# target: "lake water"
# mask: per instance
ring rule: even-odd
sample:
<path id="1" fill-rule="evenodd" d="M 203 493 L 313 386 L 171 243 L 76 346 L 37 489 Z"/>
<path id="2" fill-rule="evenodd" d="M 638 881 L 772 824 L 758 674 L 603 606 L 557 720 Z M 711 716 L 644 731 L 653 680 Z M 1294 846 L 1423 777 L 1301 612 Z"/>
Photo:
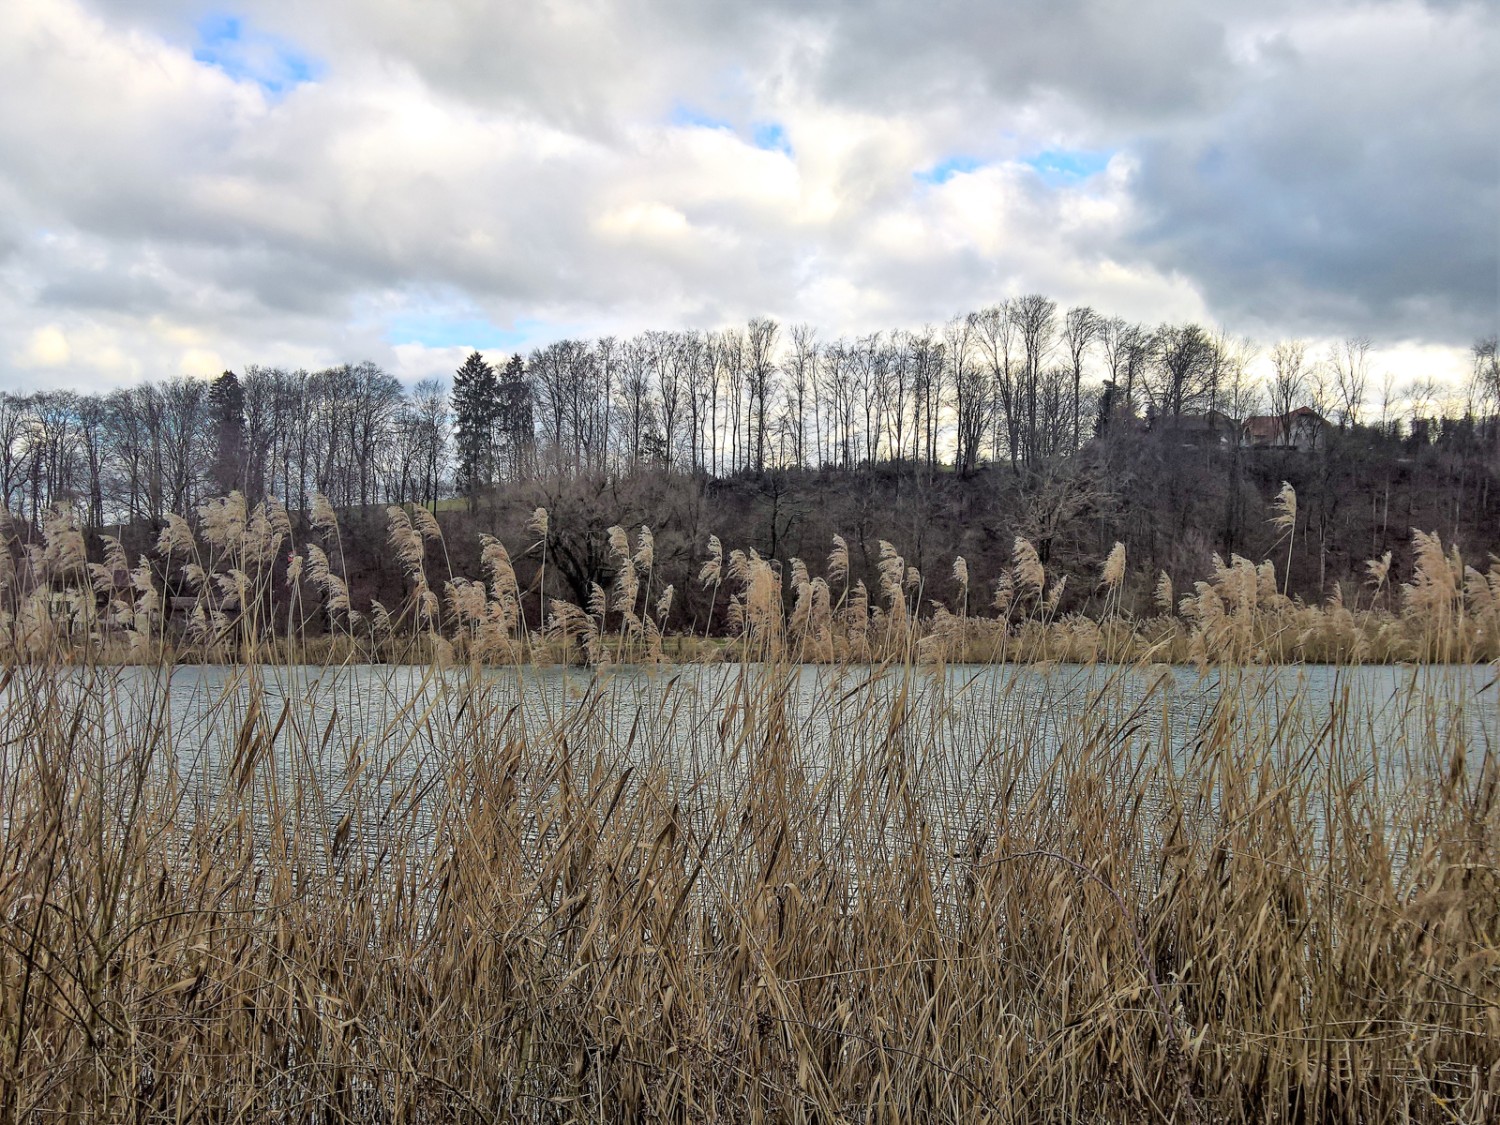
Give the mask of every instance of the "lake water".
<path id="1" fill-rule="evenodd" d="M 720 847 L 749 846 L 723 827 L 769 780 L 832 839 L 850 830 L 894 859 L 910 846 L 911 831 L 929 832 L 940 854 L 956 854 L 993 833 L 998 819 L 1024 805 L 1033 825 L 1064 820 L 1068 802 L 1093 801 L 1111 810 L 1138 802 L 1147 810 L 1134 832 L 1158 843 L 1171 818 L 1151 810 L 1185 809 L 1205 824 L 1218 821 L 1217 765 L 1275 788 L 1292 778 L 1294 811 L 1322 848 L 1324 793 L 1355 787 L 1368 814 L 1386 823 L 1399 855 L 1420 842 L 1402 837 L 1399 801 L 1426 801 L 1459 757 L 1472 778 L 1500 745 L 1500 693 L 1494 666 L 1350 667 L 1295 666 L 1222 670 L 1096 666 L 796 667 L 726 666 L 448 669 L 384 666 L 107 668 L 64 673 L 22 667 L 0 695 L 0 771 L 10 774 L 38 707 L 60 708 L 76 746 L 98 763 L 109 801 L 125 807 L 138 761 L 172 794 L 180 824 L 220 821 L 247 812 L 262 829 L 275 818 L 313 855 L 322 854 L 350 817 L 349 847 L 368 857 L 421 850 L 476 797 L 471 778 L 507 759 L 528 811 L 520 830 L 541 855 L 557 831 L 544 809 L 559 784 L 605 794 L 650 783 L 695 827 L 716 824 Z"/>
<path id="2" fill-rule="evenodd" d="M 514 738 L 529 746 L 567 745 L 572 752 L 625 765 L 659 762 L 695 776 L 745 765 L 771 736 L 812 776 L 841 771 L 873 752 L 898 753 L 915 776 L 953 786 L 997 760 L 1022 754 L 1038 769 L 1056 755 L 1083 754 L 1123 763 L 1147 751 L 1187 758 L 1220 726 L 1284 761 L 1322 762 L 1334 753 L 1400 779 L 1418 763 L 1442 763 L 1461 747 L 1471 768 L 1500 745 L 1500 695 L 1494 666 L 1291 666 L 1200 671 L 1183 667 L 1043 666 L 961 666 L 886 670 L 808 665 L 774 673 L 760 666 L 700 665 L 662 667 L 448 669 L 382 666 L 113 668 L 74 674 L 74 686 L 84 695 L 109 702 L 98 709 L 97 731 L 153 728 L 173 746 L 178 768 L 213 780 L 230 766 L 254 698 L 261 732 L 275 731 L 276 751 L 331 779 L 355 763 L 389 787 L 440 767 L 466 744 Z"/>

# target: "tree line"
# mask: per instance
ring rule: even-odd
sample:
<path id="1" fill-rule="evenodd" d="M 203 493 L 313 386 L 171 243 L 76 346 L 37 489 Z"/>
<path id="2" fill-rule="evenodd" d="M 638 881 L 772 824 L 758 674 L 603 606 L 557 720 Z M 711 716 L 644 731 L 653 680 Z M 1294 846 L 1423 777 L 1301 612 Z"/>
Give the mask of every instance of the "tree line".
<path id="1" fill-rule="evenodd" d="M 1027 294 L 952 319 L 941 326 L 821 340 L 813 328 L 761 318 L 720 331 L 648 331 L 630 338 L 564 339 L 494 366 L 476 351 L 451 378 L 405 384 L 370 362 L 310 372 L 253 366 L 208 380 L 181 377 L 99 393 L 0 394 L 0 488 L 6 508 L 31 521 L 62 500 L 74 504 L 86 525 L 162 524 L 168 512 L 191 512 L 205 497 L 239 490 L 253 501 L 274 497 L 292 511 L 305 511 L 319 492 L 338 508 L 411 503 L 435 507 L 444 496 L 482 497 L 496 488 L 529 480 L 600 476 L 627 477 L 646 469 L 718 478 L 786 469 L 953 471 L 963 477 L 987 465 L 1034 471 L 1066 460 L 1104 433 L 1163 427 L 1214 410 L 1236 418 L 1310 407 L 1340 430 L 1368 423 L 1421 444 L 1463 431 L 1482 444 L 1495 444 L 1500 387 L 1495 337 L 1474 344 L 1472 376 L 1458 389 L 1423 380 L 1401 388 L 1371 372 L 1369 341 L 1352 338 L 1317 356 L 1296 339 L 1269 348 L 1266 378 L 1253 374 L 1260 352 L 1254 342 L 1192 324 L 1147 326 Z"/>

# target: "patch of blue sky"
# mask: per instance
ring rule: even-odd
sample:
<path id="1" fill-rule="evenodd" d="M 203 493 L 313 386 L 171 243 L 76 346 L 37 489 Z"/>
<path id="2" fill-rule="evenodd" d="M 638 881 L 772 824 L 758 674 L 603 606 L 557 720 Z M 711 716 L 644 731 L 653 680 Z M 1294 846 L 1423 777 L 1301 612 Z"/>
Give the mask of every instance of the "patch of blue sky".
<path id="1" fill-rule="evenodd" d="M 963 155 L 956 155 L 947 158 L 928 168 L 916 171 L 913 175 L 918 181 L 929 184 L 944 184 L 957 175 L 970 173 L 982 167 L 984 162 L 974 157 Z"/>
<path id="2" fill-rule="evenodd" d="M 793 156 L 793 150 L 784 128 L 780 123 L 772 121 L 756 123 L 752 128 L 752 141 L 756 147 L 764 150 L 780 152 L 788 156 Z"/>
<path id="3" fill-rule="evenodd" d="M 482 316 L 453 312 L 436 312 L 400 313 L 388 322 L 385 333 L 386 341 L 393 345 L 418 345 L 431 348 L 460 347 L 485 351 L 513 351 L 530 343 L 544 326 L 540 321 L 525 319 L 508 328 L 502 328 Z"/>
<path id="4" fill-rule="evenodd" d="M 1030 167 L 1042 181 L 1050 186 L 1071 186 L 1082 182 L 1102 172 L 1107 166 L 1114 153 L 1106 150 L 1089 150 L 1049 149 L 1022 159 L 1022 163 Z"/>
<path id="5" fill-rule="evenodd" d="M 685 103 L 679 102 L 674 104 L 668 118 L 670 124 L 679 127 L 732 130 L 732 124 L 727 120 L 715 117 L 699 108 Z"/>
<path id="6" fill-rule="evenodd" d="M 270 95 L 279 96 L 299 85 L 317 80 L 325 72 L 322 62 L 285 40 L 249 26 L 241 16 L 220 12 L 205 16 L 196 25 L 197 41 L 192 57 L 200 63 L 217 68 L 234 80 L 254 82 Z"/>

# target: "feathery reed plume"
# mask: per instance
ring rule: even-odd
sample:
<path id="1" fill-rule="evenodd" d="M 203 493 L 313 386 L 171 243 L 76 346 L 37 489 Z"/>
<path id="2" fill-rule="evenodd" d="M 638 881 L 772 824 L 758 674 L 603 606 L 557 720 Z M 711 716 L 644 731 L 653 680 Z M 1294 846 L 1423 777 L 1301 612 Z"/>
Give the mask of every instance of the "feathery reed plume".
<path id="1" fill-rule="evenodd" d="M 226 497 L 206 499 L 198 508 L 199 523 L 204 540 L 215 552 L 237 559 L 243 554 L 248 515 L 245 497 L 237 490 L 233 490 Z"/>
<path id="2" fill-rule="evenodd" d="M 1013 556 L 1016 584 L 1019 589 L 1028 590 L 1034 596 L 1040 596 L 1046 581 L 1045 571 L 1038 554 L 1032 543 L 1023 537 L 1016 535 L 1013 546 Z"/>
<path id="3" fill-rule="evenodd" d="M 1462 584 L 1463 566 L 1455 548 L 1452 556 L 1446 555 L 1438 532 L 1426 533 L 1413 529 L 1414 570 L 1412 580 L 1402 586 L 1403 607 L 1408 616 L 1422 622 L 1424 658 L 1451 659 L 1456 649 L 1454 644 L 1461 639 L 1453 636 L 1462 607 Z"/>
<path id="4" fill-rule="evenodd" d="M 489 577 L 492 596 L 497 600 L 519 597 L 518 581 L 508 551 L 500 540 L 488 534 L 480 534 L 481 565 Z"/>
<path id="5" fill-rule="evenodd" d="M 960 590 L 960 603 L 966 613 L 970 581 L 968 564 L 963 556 L 956 556 L 953 564 L 952 575 Z"/>
<path id="6" fill-rule="evenodd" d="M 377 600 L 372 600 L 370 604 L 370 618 L 372 631 L 377 638 L 382 640 L 390 638 L 392 632 L 392 623 L 390 614 L 384 605 Z"/>
<path id="7" fill-rule="evenodd" d="M 1497 607 L 1486 575 L 1473 566 L 1465 566 L 1463 571 L 1465 597 L 1471 610 L 1477 615 L 1482 616 L 1490 614 Z"/>
<path id="8" fill-rule="evenodd" d="M 1413 612 L 1444 610 L 1451 604 L 1455 591 L 1453 577 L 1439 534 L 1435 532 L 1427 533 L 1413 528 L 1413 580 L 1403 586 L 1403 598 L 1407 609 Z"/>
<path id="9" fill-rule="evenodd" d="M 1126 550 L 1123 543 L 1117 541 L 1114 545 L 1106 559 L 1101 576 L 1100 584 L 1105 590 L 1113 591 L 1120 585 L 1124 578 L 1126 565 Z"/>
<path id="10" fill-rule="evenodd" d="M 614 607 L 617 611 L 633 616 L 639 595 L 639 579 L 634 560 L 627 553 L 621 560 L 616 584 L 617 592 Z"/>
<path id="11" fill-rule="evenodd" d="M 669 615 L 672 607 L 675 593 L 675 588 L 673 584 L 668 584 L 662 592 L 656 603 L 656 614 L 659 620 L 664 620 Z"/>
<path id="12" fill-rule="evenodd" d="M 1289 532 L 1295 529 L 1298 513 L 1298 508 L 1296 492 L 1288 482 L 1283 481 L 1272 508 L 1273 515 L 1269 522 L 1279 530 Z"/>
<path id="13" fill-rule="evenodd" d="M 160 607 L 160 596 L 149 561 L 145 556 L 140 556 L 136 567 L 129 571 L 130 583 L 136 595 L 135 610 L 149 622 Z"/>
<path id="14" fill-rule="evenodd" d="M 1154 600 L 1158 608 L 1166 613 L 1172 613 L 1175 609 L 1175 598 L 1172 580 L 1167 571 L 1163 570 L 1160 574 L 1154 590 Z"/>
<path id="15" fill-rule="evenodd" d="M 1050 590 L 1046 599 L 1045 606 L 1048 615 L 1054 615 L 1061 601 L 1068 579 L 1068 575 L 1063 575 L 1055 581 Z"/>
<path id="16" fill-rule="evenodd" d="M 635 562 L 641 570 L 649 573 L 654 568 L 654 537 L 650 528 L 643 524 L 638 531 L 638 549 L 635 556 Z"/>
<path id="17" fill-rule="evenodd" d="M 336 534 L 338 530 L 338 523 L 335 511 L 327 497 L 320 492 L 315 492 L 312 500 L 310 514 L 310 523 L 315 531 L 325 534 Z"/>
<path id="18" fill-rule="evenodd" d="M 1278 591 L 1277 581 L 1274 563 L 1269 560 L 1264 560 L 1256 567 L 1257 581 L 1257 595 L 1260 602 L 1268 606 L 1276 604 L 1276 599 L 1281 596 Z"/>
<path id="19" fill-rule="evenodd" d="M 606 617 L 609 606 L 608 597 L 604 588 L 598 582 L 591 583 L 588 607 L 588 612 L 591 616 L 602 620 Z"/>
<path id="20" fill-rule="evenodd" d="M 481 582 L 459 576 L 444 584 L 450 615 L 466 630 L 471 631 L 486 621 L 490 604 L 485 585 Z"/>
<path id="21" fill-rule="evenodd" d="M 74 525 L 74 513 L 70 504 L 64 502 L 55 506 L 43 521 L 43 572 L 50 576 L 67 576 L 85 569 L 87 559 L 83 535 Z"/>
<path id="22" fill-rule="evenodd" d="M 549 601 L 550 612 L 546 629 L 549 637 L 570 643 L 585 636 L 588 631 L 589 622 L 587 615 L 582 608 L 566 600 L 554 598 Z"/>
<path id="23" fill-rule="evenodd" d="M 190 527 L 183 517 L 175 513 L 167 513 L 166 523 L 157 540 L 156 549 L 159 554 L 169 558 L 175 554 L 190 554 L 196 550 L 196 540 Z"/>
<path id="24" fill-rule="evenodd" d="M 628 558 L 631 554 L 628 535 L 621 525 L 614 525 L 607 529 L 607 537 L 610 550 L 619 559 Z"/>
<path id="25" fill-rule="evenodd" d="M 722 581 L 723 553 L 722 543 L 717 535 L 710 535 L 708 543 L 709 556 L 700 569 L 698 577 L 700 582 L 705 586 L 712 585 L 717 586 Z"/>
<path id="26" fill-rule="evenodd" d="M 546 508 L 538 506 L 533 512 L 526 525 L 527 530 L 540 535 L 545 538 L 549 531 L 549 514 Z"/>
<path id="27" fill-rule="evenodd" d="M 780 641 L 782 620 L 782 583 L 779 572 L 753 549 L 749 554 L 747 566 L 748 576 L 744 592 L 744 619 L 751 641 L 773 644 Z"/>
<path id="28" fill-rule="evenodd" d="M 100 593 L 106 593 L 114 590 L 118 577 L 129 575 L 130 565 L 126 553 L 118 538 L 102 534 L 100 538 L 104 553 L 104 562 L 100 564 L 89 563 L 88 567 L 94 590 Z"/>
<path id="29" fill-rule="evenodd" d="M 1285 532 L 1288 536 L 1286 571 L 1283 592 L 1284 596 L 1289 589 L 1290 573 L 1293 548 L 1295 544 L 1298 509 L 1296 492 L 1288 482 L 1284 480 L 1272 508 L 1273 514 L 1270 523 L 1279 530 Z"/>
<path id="30" fill-rule="evenodd" d="M 833 535 L 834 548 L 828 558 L 827 580 L 831 586 L 842 582 L 846 584 L 849 576 L 849 549 L 847 543 L 841 535 Z"/>
<path id="31" fill-rule="evenodd" d="M 411 517 L 417 531 L 426 542 L 442 543 L 444 538 L 441 527 L 433 512 L 423 505 L 416 505 Z"/>
<path id="32" fill-rule="evenodd" d="M 1379 558 L 1369 560 L 1364 564 L 1368 575 L 1367 580 L 1378 594 L 1385 586 L 1388 579 L 1392 563 L 1392 552 L 1388 550 Z"/>
<path id="33" fill-rule="evenodd" d="M 425 561 L 425 552 L 423 539 L 405 510 L 399 506 L 387 506 L 388 528 L 388 539 L 407 579 L 411 580 L 422 574 Z"/>
<path id="34" fill-rule="evenodd" d="M 308 543 L 307 548 L 307 573 L 310 581 L 325 593 L 325 605 L 330 615 L 341 612 L 347 613 L 351 609 L 347 585 L 343 578 L 332 572 L 326 552 L 316 544 Z"/>
<path id="35" fill-rule="evenodd" d="M 279 553 L 281 546 L 291 540 L 292 530 L 289 516 L 284 506 L 274 498 L 270 498 L 263 505 L 268 536 L 269 549 L 265 561 L 271 561 Z"/>
<path id="36" fill-rule="evenodd" d="M 877 565 L 881 594 L 886 600 L 892 617 L 903 621 L 906 614 L 904 583 L 906 577 L 906 569 L 905 562 L 890 542 L 882 540 L 879 543 L 879 559 Z"/>
<path id="37" fill-rule="evenodd" d="M 1011 570 L 1006 569 L 1001 572 L 992 602 L 992 606 L 1002 619 L 1007 617 L 1015 597 L 1015 579 Z"/>
<path id="38" fill-rule="evenodd" d="M 871 621 L 871 613 L 869 597 L 865 582 L 861 579 L 855 581 L 846 598 L 842 616 L 850 647 L 850 656 L 854 659 L 863 659 L 869 656 L 869 632 Z"/>

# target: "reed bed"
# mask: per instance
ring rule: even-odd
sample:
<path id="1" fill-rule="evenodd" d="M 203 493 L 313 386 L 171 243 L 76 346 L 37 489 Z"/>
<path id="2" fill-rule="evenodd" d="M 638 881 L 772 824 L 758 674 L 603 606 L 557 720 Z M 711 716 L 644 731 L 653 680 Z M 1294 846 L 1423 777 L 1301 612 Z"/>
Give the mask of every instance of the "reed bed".
<path id="1" fill-rule="evenodd" d="M 1401 723 L 1372 754 L 1374 700 L 1346 687 L 1315 708 L 1244 683 L 1221 685 L 1204 713 L 1174 728 L 1149 671 L 1101 670 L 1078 708 L 1039 714 L 1033 697 L 911 666 L 834 671 L 812 683 L 787 663 L 732 669 L 695 688 L 690 677 L 581 673 L 550 696 L 503 672 L 414 670 L 378 704 L 368 686 L 319 710 L 291 667 L 245 668 L 215 701 L 206 738 L 189 739 L 161 676 L 32 662 L 10 669 L 2 692 L 4 839 L 0 860 L 0 1111 L 7 1119 L 409 1121 L 449 1120 L 1486 1121 L 1500 1105 L 1500 899 L 1493 750 L 1453 715 L 1486 703 L 1438 678 L 1411 681 Z M 331 721 L 345 698 L 370 700 L 357 727 Z"/>
<path id="2" fill-rule="evenodd" d="M 1128 659 L 1127 624 L 1104 628 L 1082 671 L 1025 670 L 1008 664 L 1029 630 L 1047 636 L 1051 579 L 1025 545 L 988 626 L 958 605 L 917 621 L 919 583 L 891 547 L 877 607 L 850 582 L 840 544 L 820 579 L 791 569 L 791 606 L 770 563 L 712 547 L 702 580 L 732 600 L 734 665 L 664 665 L 648 534 L 617 538 L 618 588 L 527 627 L 505 548 L 487 545 L 485 585 L 434 590 L 412 549 L 407 604 L 388 611 L 380 640 L 426 658 L 414 667 L 308 666 L 294 617 L 289 640 L 257 617 L 288 532 L 232 499 L 161 548 L 227 597 L 204 598 L 197 639 L 228 661 L 193 719 L 169 662 L 153 577 L 139 565 L 130 600 L 102 581 L 58 618 L 49 607 L 89 565 L 61 518 L 27 564 L 49 593 L 13 584 L 12 647 L 0 673 L 0 1120 L 409 1122 L 466 1121 L 1481 1122 L 1500 1115 L 1500 893 L 1494 669 L 1337 670 L 1322 693 L 1239 661 L 1278 616 L 1308 611 L 1267 587 L 1263 569 L 1232 560 L 1178 623 L 1209 678 Z M 1478 590 L 1436 540 L 1393 623 L 1432 657 L 1463 658 L 1491 643 Z M 336 523 L 326 512 L 299 570 L 344 622 L 348 657 L 366 654 L 338 572 Z M 955 668 L 948 662 L 981 641 L 1003 647 L 989 668 Z M 119 630 L 145 667 L 120 666 L 101 644 Z M 536 670 L 547 645 L 592 667 Z"/>
<path id="3" fill-rule="evenodd" d="M 1500 659 L 1500 557 L 1476 567 L 1434 533 L 1413 529 L 1410 576 L 1400 582 L 1389 553 L 1365 563 L 1369 579 L 1361 591 L 1335 584 L 1323 604 L 1290 597 L 1273 561 L 1213 557 L 1209 575 L 1179 592 L 1171 575 L 1129 575 L 1124 544 L 1115 544 L 1090 590 L 1068 592 L 1069 576 L 1048 571 L 1030 541 L 1016 537 L 1011 562 L 987 591 L 972 587 L 966 559 L 952 559 L 947 602 L 932 597 L 925 577 L 890 542 L 879 541 L 874 590 L 852 575 L 848 542 L 836 535 L 821 574 L 799 557 L 783 563 L 709 539 L 697 581 L 710 600 L 705 612 L 669 627 L 679 591 L 657 578 L 652 529 L 608 529 L 608 587 L 596 582 L 582 605 L 558 596 L 548 581 L 549 513 L 539 507 L 527 527 L 538 538 L 520 548 L 538 566 L 524 589 L 508 548 L 493 536 L 480 535 L 482 578 L 454 573 L 441 526 L 427 509 L 388 508 L 388 548 L 405 576 L 401 604 L 355 606 L 344 572 L 341 532 L 334 509 L 320 496 L 305 515 L 306 541 L 294 543 L 292 519 L 274 500 L 250 508 L 238 492 L 200 506 L 195 519 L 170 515 L 153 552 L 132 564 L 118 539 L 102 534 L 92 562 L 72 510 L 59 507 L 39 529 L 21 528 L 0 511 L 0 656 L 13 661 L 57 656 L 142 664 L 186 661 L 327 663 L 348 661 L 588 665 L 781 659 L 797 663 L 991 663 L 1048 661 L 1176 664 L 1478 662 Z M 1290 564 L 1298 528 L 1295 492 L 1284 485 L 1272 523 L 1284 530 Z M 1153 588 L 1150 613 L 1129 612 L 1123 589 L 1146 580 Z"/>

